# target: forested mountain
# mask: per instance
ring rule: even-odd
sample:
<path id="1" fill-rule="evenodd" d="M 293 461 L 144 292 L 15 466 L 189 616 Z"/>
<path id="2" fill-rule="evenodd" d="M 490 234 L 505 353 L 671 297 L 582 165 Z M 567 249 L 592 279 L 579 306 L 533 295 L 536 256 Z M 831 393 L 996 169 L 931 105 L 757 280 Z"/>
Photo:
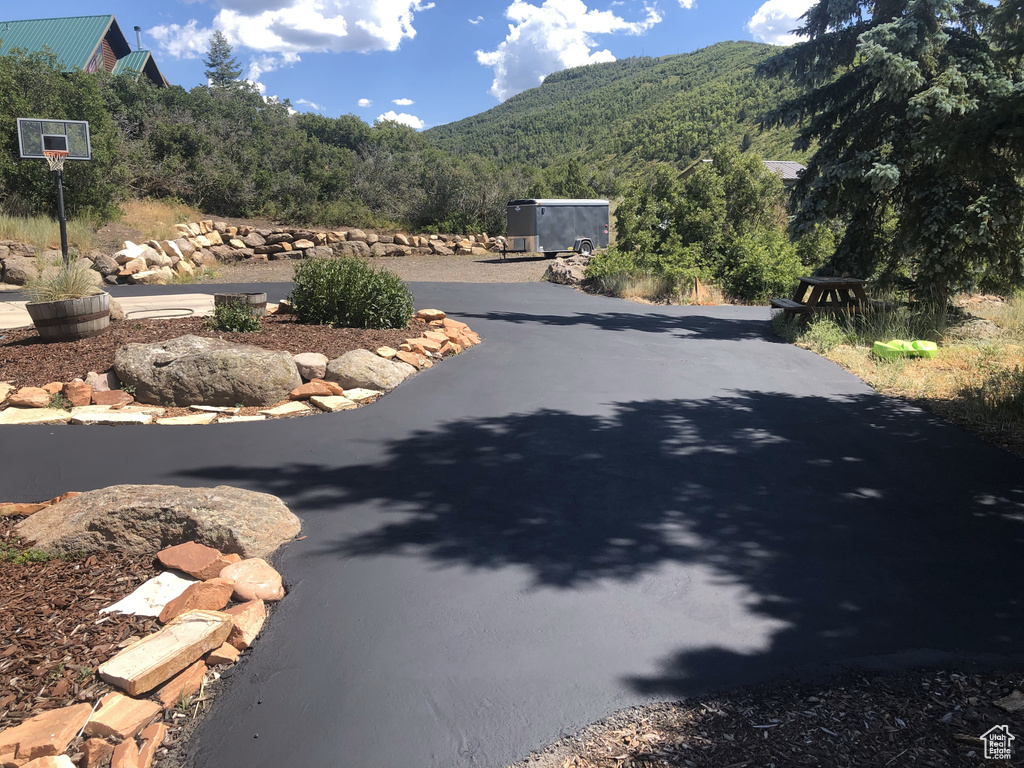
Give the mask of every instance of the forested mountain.
<path id="1" fill-rule="evenodd" d="M 41 115 L 91 121 L 94 159 L 67 169 L 67 206 L 72 215 L 89 215 L 104 220 L 116 215 L 119 201 L 132 197 L 170 197 L 225 216 L 259 216 L 318 225 L 404 226 L 441 231 L 502 231 L 506 201 L 523 196 L 577 197 L 620 196 L 631 179 L 649 175 L 651 164 L 685 167 L 720 144 L 778 159 L 803 158 L 789 150 L 795 128 L 758 133 L 756 119 L 796 93 L 787 78 L 757 78 L 753 69 L 778 49 L 751 43 L 724 43 L 687 55 L 632 59 L 553 73 L 542 86 L 519 95 L 486 113 L 423 133 L 390 121 L 370 126 L 351 114 L 335 118 L 291 112 L 288 103 L 264 99 L 251 85 L 233 80 L 233 70 L 209 86 L 160 88 L 120 75 L 63 73 L 51 53 L 16 54 L 0 57 L 0 129 L 0 173 L 0 210 L 10 213 L 47 213 L 53 208 L 47 172 L 41 163 L 17 163 L 15 115 Z"/>
<path id="2" fill-rule="evenodd" d="M 754 69 L 780 49 L 752 42 L 723 42 L 692 53 L 654 58 L 633 58 L 569 69 L 549 75 L 541 86 L 522 93 L 486 112 L 424 132 L 425 138 L 437 147 L 461 155 L 482 155 L 504 165 L 525 165 L 543 168 L 568 162 L 570 158 L 586 161 L 589 173 L 628 171 L 655 160 L 685 167 L 718 144 L 748 147 L 766 158 L 804 160 L 807 153 L 794 152 L 791 147 L 795 131 L 782 128 L 759 133 L 757 118 L 797 94 L 788 78 L 756 76 Z"/>

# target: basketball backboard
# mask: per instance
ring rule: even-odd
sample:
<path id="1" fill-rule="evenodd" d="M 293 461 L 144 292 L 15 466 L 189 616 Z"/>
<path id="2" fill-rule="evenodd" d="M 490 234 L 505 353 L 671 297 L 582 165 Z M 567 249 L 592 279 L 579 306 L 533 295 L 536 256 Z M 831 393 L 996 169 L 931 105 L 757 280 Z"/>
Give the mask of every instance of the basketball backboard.
<path id="1" fill-rule="evenodd" d="M 17 118 L 20 158 L 25 159 L 44 159 L 44 150 L 63 150 L 68 152 L 67 160 L 92 160 L 88 121 L 59 120 L 28 118 Z"/>

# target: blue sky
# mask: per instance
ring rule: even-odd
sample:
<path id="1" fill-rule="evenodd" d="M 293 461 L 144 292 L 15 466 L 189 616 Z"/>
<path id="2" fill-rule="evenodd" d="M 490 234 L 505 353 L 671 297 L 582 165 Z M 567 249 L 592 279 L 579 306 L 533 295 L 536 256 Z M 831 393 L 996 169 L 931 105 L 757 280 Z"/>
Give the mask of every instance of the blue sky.
<path id="1" fill-rule="evenodd" d="M 213 29 L 222 29 L 231 42 L 245 77 L 257 83 L 264 95 L 290 99 L 295 109 L 332 116 L 352 113 L 371 123 L 384 116 L 420 128 L 444 124 L 484 111 L 524 89 L 538 85 L 542 75 L 572 66 L 639 55 L 656 56 L 688 52 L 724 40 L 757 40 L 779 44 L 793 42 L 787 33 L 813 0 L 432 0 L 164 0 L 155 3 L 130 0 L 52 0 L 45 4 L 47 17 L 113 13 L 129 40 L 134 42 L 133 26 L 142 26 L 143 47 L 151 49 L 162 72 L 173 83 L 188 88 L 205 83 L 203 61 Z M 25 13 L 7 18 L 33 18 Z"/>

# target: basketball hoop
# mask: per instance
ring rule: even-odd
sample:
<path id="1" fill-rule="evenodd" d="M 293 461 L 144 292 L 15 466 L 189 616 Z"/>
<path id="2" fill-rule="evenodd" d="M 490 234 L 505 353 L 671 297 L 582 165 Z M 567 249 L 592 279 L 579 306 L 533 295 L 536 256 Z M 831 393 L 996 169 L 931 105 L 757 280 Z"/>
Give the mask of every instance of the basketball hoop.
<path id="1" fill-rule="evenodd" d="M 43 150 L 43 155 L 48 163 L 49 167 L 51 171 L 62 171 L 65 159 L 69 156 L 69 152 L 65 150 Z"/>

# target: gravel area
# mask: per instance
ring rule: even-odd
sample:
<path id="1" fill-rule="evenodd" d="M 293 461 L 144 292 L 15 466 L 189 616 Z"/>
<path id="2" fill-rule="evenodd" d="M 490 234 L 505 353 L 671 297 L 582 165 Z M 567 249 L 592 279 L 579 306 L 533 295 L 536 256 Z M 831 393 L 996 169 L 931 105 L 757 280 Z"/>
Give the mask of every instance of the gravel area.
<path id="1" fill-rule="evenodd" d="M 745 689 L 683 702 L 650 705 L 622 711 L 517 763 L 513 768 L 777 768 L 788 766 L 976 766 L 988 763 L 980 736 L 996 725 L 1006 725 L 1018 739 L 1024 734 L 1024 712 L 1016 708 L 1024 681 L 1022 673 L 937 671 L 916 671 L 904 674 L 846 674 L 823 684 L 788 682 Z M 1015 760 L 994 765 L 1021 765 L 1020 749 L 1014 749 Z"/>
<path id="2" fill-rule="evenodd" d="M 112 367 L 116 350 L 127 343 L 147 343 L 166 340 L 188 334 L 220 338 L 231 342 L 252 345 L 271 350 L 283 350 L 296 354 L 303 352 L 320 352 L 333 359 L 348 351 L 361 348 L 373 351 L 382 346 L 398 347 L 407 337 L 419 335 L 427 326 L 417 320 L 407 329 L 371 330 L 300 324 L 288 316 L 269 316 L 263 319 L 262 330 L 251 333 L 226 333 L 207 329 L 202 318 L 112 321 L 108 332 L 95 337 L 69 342 L 42 342 L 33 327 L 6 331 L 0 339 L 0 381 L 8 381 L 17 386 L 38 386 L 57 381 L 65 382 L 84 377 L 89 371 L 104 372 Z"/>
<path id="3" fill-rule="evenodd" d="M 374 267 L 383 267 L 395 273 L 405 281 L 414 282 L 518 283 L 539 281 L 552 260 L 544 257 L 509 257 L 502 261 L 499 253 L 486 256 L 436 256 L 416 255 L 399 258 L 368 259 Z M 198 281 L 204 283 L 234 283 L 291 282 L 297 262 L 289 260 L 251 261 L 215 266 L 217 277 Z"/>

